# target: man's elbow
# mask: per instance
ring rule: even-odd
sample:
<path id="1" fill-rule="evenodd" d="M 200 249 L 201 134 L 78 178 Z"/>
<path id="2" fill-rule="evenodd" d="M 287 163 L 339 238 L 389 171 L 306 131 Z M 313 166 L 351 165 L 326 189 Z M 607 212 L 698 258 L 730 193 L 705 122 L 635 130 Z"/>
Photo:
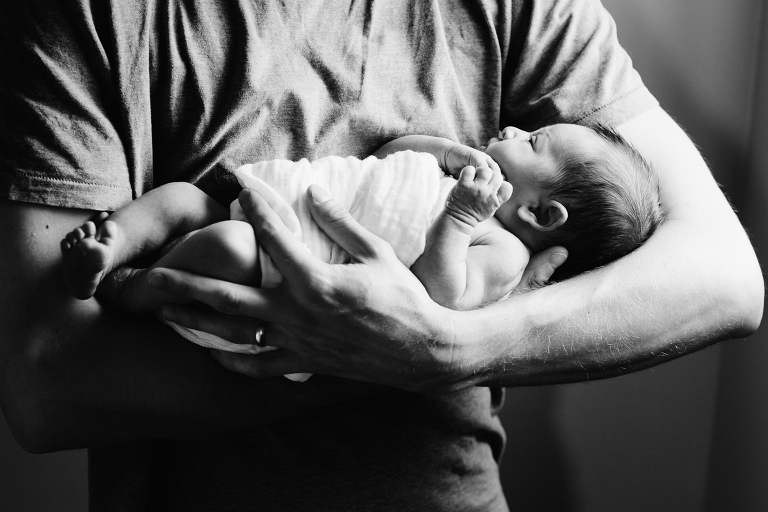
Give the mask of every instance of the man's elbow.
<path id="1" fill-rule="evenodd" d="M 753 282 L 750 290 L 745 293 L 743 303 L 741 306 L 741 314 L 743 321 L 742 333 L 738 337 L 745 337 L 750 335 L 757 331 L 761 323 L 764 311 L 765 295 L 765 290 L 761 272 Z"/>
<path id="2" fill-rule="evenodd" d="M 755 332 L 760 326 L 764 312 L 765 294 L 765 287 L 762 273 L 756 261 L 754 265 L 749 265 L 744 268 L 737 270 L 736 275 L 730 273 L 728 285 L 721 288 L 721 292 L 725 292 L 726 296 L 721 298 L 723 304 L 731 304 L 731 330 L 729 338 L 741 338 L 749 336 Z"/>
<path id="3" fill-rule="evenodd" d="M 62 448 L 57 447 L 53 441 L 49 437 L 46 432 L 33 426 L 28 415 L 22 416 L 15 414 L 6 414 L 6 419 L 13 437 L 22 449 L 29 453 L 36 454 L 42 454 L 57 451 Z"/>
<path id="4" fill-rule="evenodd" d="M 17 354 L 5 359 L 2 365 L 2 379 L 0 395 L 0 404 L 13 437 L 24 450 L 31 453 L 45 453 L 68 448 L 62 441 L 62 436 L 65 432 L 64 425 L 55 419 L 58 406 L 56 388 L 49 385 L 53 380 L 49 364 L 45 362 L 49 357 L 38 350 L 28 350 L 21 354 Z"/>

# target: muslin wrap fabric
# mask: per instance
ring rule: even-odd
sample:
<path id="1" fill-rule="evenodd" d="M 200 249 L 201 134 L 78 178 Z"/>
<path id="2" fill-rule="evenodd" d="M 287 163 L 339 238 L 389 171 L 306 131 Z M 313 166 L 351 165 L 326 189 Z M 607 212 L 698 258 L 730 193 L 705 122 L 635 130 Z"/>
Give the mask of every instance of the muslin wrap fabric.
<path id="1" fill-rule="evenodd" d="M 350 256 L 327 236 L 312 219 L 306 200 L 307 188 L 314 183 L 323 187 L 366 229 L 390 243 L 401 262 L 410 267 L 424 250 L 427 231 L 443 208 L 447 195 L 456 182 L 453 178 L 444 174 L 432 154 L 403 151 L 389 155 L 384 159 L 329 156 L 310 162 L 306 158 L 296 162 L 285 160 L 273 160 L 244 165 L 234 172 L 241 186 L 255 190 L 268 201 L 289 230 L 300 240 L 311 254 L 324 261 L 333 264 L 349 262 Z M 183 337 L 202 346 L 235 352 L 255 354 L 276 349 L 255 345 L 237 345 L 211 334 L 168 323 Z M 276 287 L 282 280 L 282 275 L 264 249 L 258 246 L 262 276 L 261 288 Z M 230 206 L 231 219 L 247 221 L 239 202 L 235 199 Z M 294 374 L 287 376 L 293 380 L 306 380 L 309 374 Z"/>

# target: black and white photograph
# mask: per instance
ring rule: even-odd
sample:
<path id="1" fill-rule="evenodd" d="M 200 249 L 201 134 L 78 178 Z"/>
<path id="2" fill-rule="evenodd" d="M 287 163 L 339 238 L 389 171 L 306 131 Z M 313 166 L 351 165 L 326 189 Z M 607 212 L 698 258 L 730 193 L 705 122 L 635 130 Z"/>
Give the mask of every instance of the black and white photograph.
<path id="1" fill-rule="evenodd" d="M 16 0 L 0 1 L 0 510 L 7 512 L 69 511 L 438 512 L 768 512 L 768 332 L 763 321 L 768 238 L 768 4 L 762 0 Z"/>

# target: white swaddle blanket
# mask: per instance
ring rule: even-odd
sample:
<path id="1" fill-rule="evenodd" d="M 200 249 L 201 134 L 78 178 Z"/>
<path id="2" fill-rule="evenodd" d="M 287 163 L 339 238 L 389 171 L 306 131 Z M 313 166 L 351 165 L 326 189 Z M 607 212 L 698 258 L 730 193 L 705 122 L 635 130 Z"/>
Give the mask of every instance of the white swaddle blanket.
<path id="1" fill-rule="evenodd" d="M 362 226 L 391 244 L 400 261 L 410 267 L 424 250 L 427 231 L 443 208 L 449 191 L 456 183 L 454 179 L 445 175 L 432 154 L 403 151 L 388 156 L 384 159 L 328 156 L 312 162 L 303 159 L 298 162 L 275 160 L 241 166 L 235 173 L 241 187 L 253 189 L 268 200 L 291 232 L 300 239 L 311 253 L 323 261 L 334 264 L 350 261 L 349 255 L 330 239 L 312 219 L 306 200 L 307 188 L 313 184 L 319 185 L 329 192 Z M 275 349 L 253 345 L 237 345 L 207 333 L 169 324 L 183 337 L 202 346 L 235 352 L 254 354 Z M 282 276 L 264 249 L 259 246 L 262 275 L 261 287 L 275 287 L 281 282 Z M 230 208 L 232 219 L 247 221 L 238 201 L 234 200 Z M 295 374 L 288 377 L 294 380 L 305 380 L 309 375 Z"/>

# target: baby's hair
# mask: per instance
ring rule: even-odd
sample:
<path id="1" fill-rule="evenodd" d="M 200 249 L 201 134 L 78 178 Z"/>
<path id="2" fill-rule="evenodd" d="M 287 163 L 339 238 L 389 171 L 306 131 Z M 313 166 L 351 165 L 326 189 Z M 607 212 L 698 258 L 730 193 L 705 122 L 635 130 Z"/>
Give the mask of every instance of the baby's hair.
<path id="1" fill-rule="evenodd" d="M 562 245 L 569 250 L 567 261 L 554 273 L 553 280 L 562 280 L 607 264 L 631 252 L 640 246 L 650 237 L 666 216 L 661 205 L 658 178 L 651 166 L 634 147 L 612 128 L 600 124 L 590 127 L 603 142 L 600 149 L 591 155 L 581 154 L 577 151 L 565 151 L 560 155 L 560 167 L 555 177 L 542 182 L 541 186 L 550 193 L 550 198 L 563 204 L 568 212 L 568 220 L 560 227 L 549 233 L 543 233 L 545 246 Z"/>

